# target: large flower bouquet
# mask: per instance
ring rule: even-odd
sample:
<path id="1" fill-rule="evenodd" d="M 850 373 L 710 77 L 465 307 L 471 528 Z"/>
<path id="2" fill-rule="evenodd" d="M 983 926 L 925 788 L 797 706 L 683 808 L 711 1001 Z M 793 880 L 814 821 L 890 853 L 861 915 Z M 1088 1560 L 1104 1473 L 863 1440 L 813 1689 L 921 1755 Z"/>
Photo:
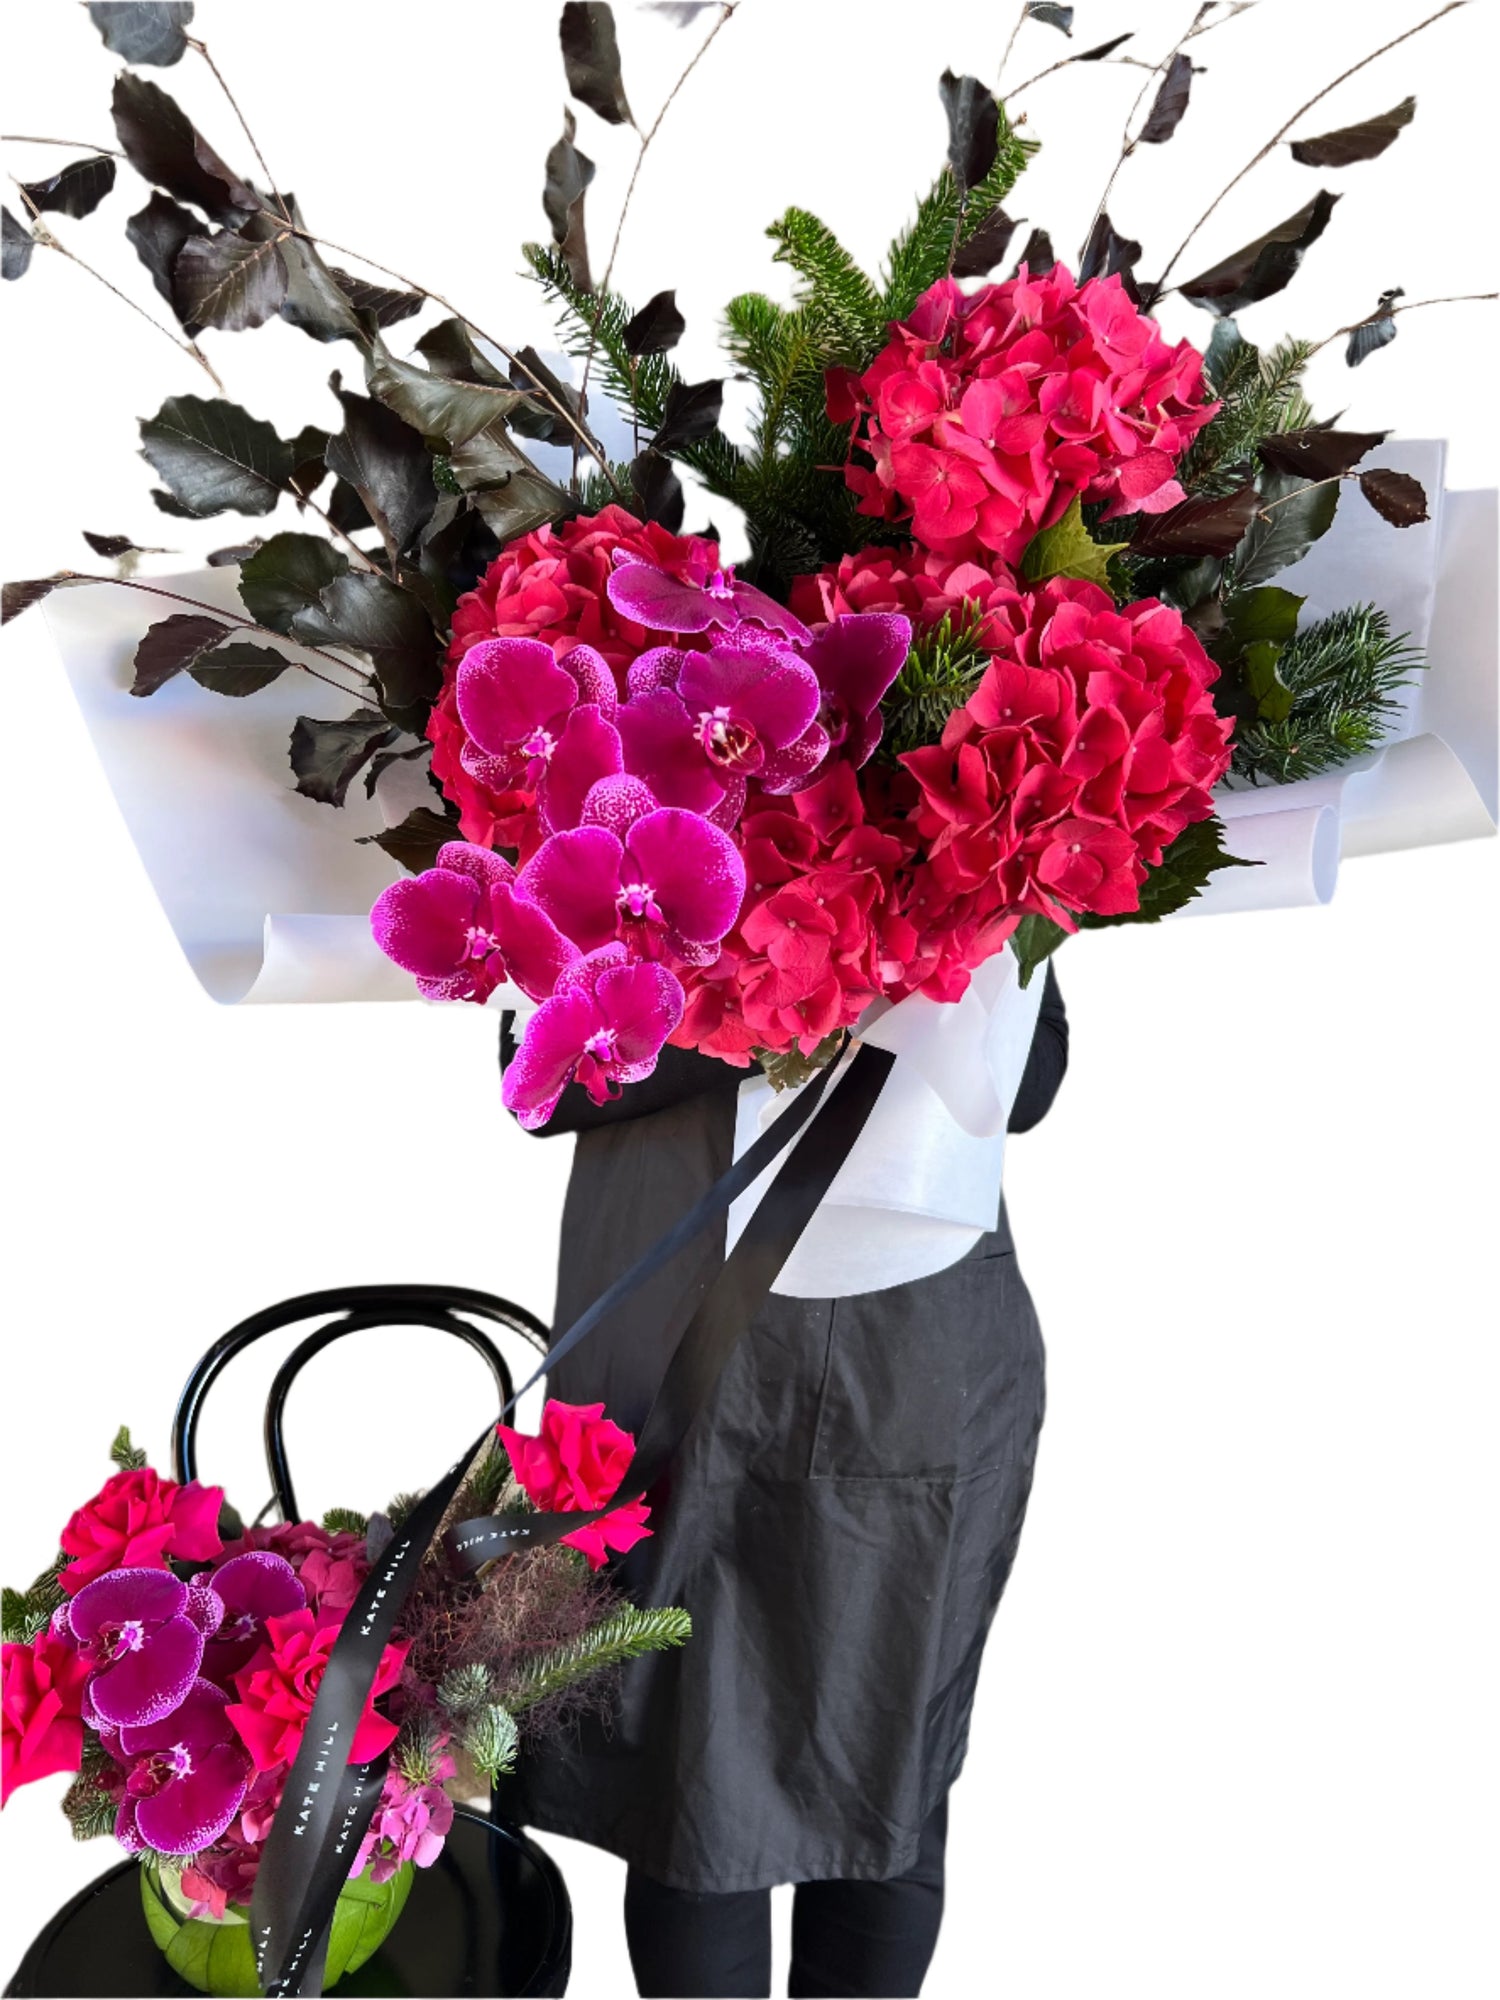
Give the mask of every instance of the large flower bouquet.
<path id="1" fill-rule="evenodd" d="M 575 380 L 366 258 L 385 284 L 350 275 L 257 156 L 259 181 L 234 171 L 159 86 L 126 67 L 112 105 L 122 156 L 154 189 L 126 226 L 192 357 L 212 373 L 203 340 L 279 317 L 356 358 L 366 395 L 333 378 L 343 428 L 284 437 L 227 400 L 174 395 L 140 430 L 169 515 L 268 514 L 284 497 L 325 524 L 220 551 L 237 569 L 243 617 L 191 603 L 154 624 L 136 651 L 134 693 L 189 673 L 209 695 L 246 696 L 297 665 L 358 697 L 352 712 L 298 719 L 289 754 L 298 790 L 333 807 L 404 760 L 429 769 L 432 793 L 379 839 L 409 871 L 374 907 L 376 939 L 428 997 L 485 1001 L 503 987 L 531 1009 L 505 1095 L 525 1125 L 543 1124 L 571 1081 L 601 1100 L 651 1071 L 666 1041 L 794 1079 L 874 1010 L 915 994 L 955 1001 L 980 965 L 1008 946 L 1026 975 L 1077 928 L 1161 919 L 1230 865 L 1212 793 L 1220 781 L 1279 782 L 1336 766 L 1378 744 L 1419 656 L 1370 601 L 1303 623 L 1301 597 L 1274 580 L 1329 528 L 1347 483 L 1396 530 L 1427 518 L 1419 483 L 1370 459 L 1384 436 L 1316 421 L 1300 386 L 1315 341 L 1257 349 L 1235 317 L 1286 287 L 1334 214 L 1329 190 L 1192 277 L 1174 276 L 1216 200 L 1153 279 L 1105 206 L 1130 155 L 1169 142 L 1195 97 L 1195 43 L 1241 9 L 1208 4 L 1157 62 L 1119 54 L 1125 35 L 1053 63 L 1130 63 L 1145 74 L 1115 172 L 1072 264 L 1035 228 L 1004 278 L 1015 227 L 1004 206 L 1036 146 L 1005 94 L 945 71 L 948 160 L 872 279 L 816 216 L 792 208 L 768 231 L 796 283 L 791 305 L 748 291 L 725 308 L 724 343 L 756 398 L 746 438 L 724 434 L 722 381 L 684 381 L 668 358 L 684 328 L 670 289 L 635 309 L 592 272 L 584 216 L 593 171 L 570 111 L 544 170 L 551 243 L 525 253 L 562 317 Z M 592 116 L 656 137 L 631 111 L 610 6 L 569 0 L 560 28 L 567 87 Z M 21 187 L 27 219 L 6 218 L 7 276 L 59 243 L 49 217 L 97 207 L 116 177 L 104 155 Z M 126 62 L 166 65 L 208 49 L 185 32 L 190 6 L 91 9 Z M 1291 141 L 1293 158 L 1320 173 L 1373 158 L 1397 141 L 1415 106 Z M 732 568 L 712 532 L 688 534 L 680 471 L 742 516 L 750 559 Z M 1351 367 L 1389 343 L 1410 304 L 1392 289 L 1344 337 Z M 1174 292 L 1213 321 L 1204 345 L 1165 337 L 1155 312 Z M 735 12 L 723 3 L 669 10 L 703 29 L 692 70 Z M 635 436 L 626 460 L 601 442 L 600 391 Z M 444 313 L 401 355 L 393 328 L 432 304 Z M 67 573 L 7 587 L 12 610 L 78 578 Z M 1073 9 L 1028 5 L 1016 22 L 1070 30 Z M 526 454 L 523 440 L 564 452 L 555 479 Z M 1248 164 L 1268 156 L 1327 91 L 1318 91 Z"/>
<path id="2" fill-rule="evenodd" d="M 122 1429 L 111 1451 L 119 1470 L 65 1524 L 57 1561 L 25 1591 L 4 1591 L 3 1791 L 62 1772 L 74 1774 L 63 1807 L 79 1839 L 108 1832 L 146 1863 L 142 1892 L 153 1931 L 182 1975 L 212 1991 L 258 1991 L 245 1921 L 263 1850 L 333 1645 L 368 1573 L 399 1528 L 410 1498 L 369 1519 L 340 1508 L 323 1519 L 244 1527 L 217 1487 L 161 1479 Z M 328 1965 L 330 1982 L 374 1950 L 404 1904 L 413 1869 L 433 1864 L 454 1821 L 454 1798 L 507 1773 L 527 1743 L 543 1740 L 570 1715 L 609 1704 L 617 1667 L 642 1652 L 683 1643 L 691 1627 L 683 1611 L 633 1608 L 600 1572 L 608 1556 L 649 1535 L 647 1505 L 637 1500 L 593 1520 L 559 1543 L 512 1555 L 461 1578 L 435 1550 L 427 1559 L 353 1734 L 350 1762 L 390 1756 L 381 1796 L 354 1863 Z M 614 1493 L 634 1442 L 596 1407 L 551 1402 L 534 1439 L 501 1425 L 496 1443 L 472 1464 L 453 1517 L 515 1509 L 592 1510 Z"/>

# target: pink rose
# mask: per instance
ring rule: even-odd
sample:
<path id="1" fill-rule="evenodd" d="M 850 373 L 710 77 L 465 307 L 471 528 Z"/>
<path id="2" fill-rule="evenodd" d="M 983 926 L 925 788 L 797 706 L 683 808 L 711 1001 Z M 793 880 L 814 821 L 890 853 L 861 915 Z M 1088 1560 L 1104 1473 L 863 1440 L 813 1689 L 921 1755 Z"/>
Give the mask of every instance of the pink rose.
<path id="1" fill-rule="evenodd" d="M 3 1648 L 3 1778 L 0 1784 L 0 1804 L 8 1799 L 13 1789 L 60 1771 L 77 1772 L 81 1766 L 83 1746 L 82 1700 L 91 1667 L 70 1641 L 46 1627 L 30 1644 L 6 1643 Z"/>
<path id="2" fill-rule="evenodd" d="M 550 1398 L 544 1408 L 540 1435 L 531 1439 L 502 1424 L 496 1427 L 521 1486 L 542 1512 L 586 1511 L 603 1506 L 614 1496 L 634 1454 L 634 1437 L 605 1417 L 603 1403 L 577 1407 Z M 562 1539 L 585 1554 L 594 1570 L 602 1567 L 611 1551 L 624 1552 L 651 1533 L 645 1525 L 650 1509 L 642 1500 L 627 1503 Z"/>
<path id="3" fill-rule="evenodd" d="M 69 1520 L 60 1537 L 63 1552 L 74 1559 L 60 1574 L 61 1587 L 71 1596 L 102 1575 L 116 1568 L 165 1567 L 169 1557 L 189 1561 L 209 1561 L 221 1552 L 217 1524 L 223 1501 L 223 1488 L 201 1486 L 196 1480 L 183 1486 L 161 1478 L 150 1467 L 119 1472 Z"/>
<path id="4" fill-rule="evenodd" d="M 321 1619 L 309 1609 L 266 1621 L 266 1643 L 248 1665 L 233 1676 L 240 1699 L 225 1711 L 260 1771 L 269 1771 L 294 1758 L 342 1621 Z M 397 1726 L 375 1710 L 375 1699 L 398 1684 L 408 1649 L 403 1643 L 386 1646 L 370 1695 L 355 1729 L 346 1762 L 364 1762 L 388 1748 L 398 1735 Z"/>

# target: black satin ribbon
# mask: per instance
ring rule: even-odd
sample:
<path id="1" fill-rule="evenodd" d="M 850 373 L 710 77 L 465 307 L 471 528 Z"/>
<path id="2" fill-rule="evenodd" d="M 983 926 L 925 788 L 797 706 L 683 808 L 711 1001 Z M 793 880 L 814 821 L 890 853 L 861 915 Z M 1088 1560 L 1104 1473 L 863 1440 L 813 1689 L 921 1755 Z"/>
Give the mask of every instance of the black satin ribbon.
<path id="1" fill-rule="evenodd" d="M 794 1142 L 798 1142 L 687 1324 L 674 1350 L 628 1466 L 611 1502 L 597 1510 L 491 1516 L 458 1524 L 444 1540 L 453 1562 L 468 1573 L 513 1550 L 552 1543 L 642 1495 L 660 1476 L 862 1131 L 895 1060 L 887 1051 L 865 1047 L 836 1079 L 832 1067 L 813 1080 L 695 1207 L 572 1325 L 500 1413 L 503 1418 L 539 1379 L 716 1218 Z M 337 1900 L 379 1801 L 388 1759 L 352 1766 L 348 1755 L 383 1655 L 421 1566 L 475 1456 L 494 1434 L 490 1424 L 414 1508 L 365 1581 L 334 1643 L 261 1858 L 250 1912 L 261 1990 L 268 1995 L 320 1993 L 328 1933 Z M 826 1094 L 826 1115 L 808 1125 Z"/>

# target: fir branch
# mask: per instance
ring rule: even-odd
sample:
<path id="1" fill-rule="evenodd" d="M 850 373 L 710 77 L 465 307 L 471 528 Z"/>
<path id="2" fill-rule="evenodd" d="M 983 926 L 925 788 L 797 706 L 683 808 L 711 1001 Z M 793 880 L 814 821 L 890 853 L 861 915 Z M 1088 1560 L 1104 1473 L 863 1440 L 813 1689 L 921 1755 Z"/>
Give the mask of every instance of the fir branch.
<path id="1" fill-rule="evenodd" d="M 121 1470 L 140 1470 L 147 1465 L 148 1459 L 145 1451 L 133 1445 L 129 1428 L 121 1424 L 111 1445 L 109 1455 L 112 1462 Z"/>
<path id="2" fill-rule="evenodd" d="M 332 1507 L 322 1516 L 322 1528 L 329 1533 L 347 1532 L 366 1536 L 369 1528 L 369 1516 L 352 1509 L 341 1507 Z"/>
<path id="3" fill-rule="evenodd" d="M 1252 783 L 1285 783 L 1336 767 L 1381 745 L 1400 706 L 1394 696 L 1426 663 L 1407 635 L 1393 636 L 1386 613 L 1369 604 L 1345 608 L 1295 634 L 1278 657 L 1277 674 L 1294 695 L 1291 713 L 1281 722 L 1252 721 L 1238 726 L 1233 741 L 1233 774 Z"/>
<path id="4" fill-rule="evenodd" d="M 532 1658 L 520 1671 L 506 1695 L 506 1707 L 517 1712 L 563 1692 L 585 1676 L 624 1663 L 648 1651 L 663 1650 L 682 1645 L 691 1636 L 691 1617 L 676 1607 L 645 1608 L 628 1606 L 609 1616 L 580 1637 Z"/>
<path id="5" fill-rule="evenodd" d="M 1264 353 L 1242 340 L 1232 351 L 1211 387 L 1223 406 L 1190 444 L 1178 474 L 1188 493 L 1212 496 L 1228 492 L 1242 482 L 1243 470 L 1261 439 L 1282 432 L 1303 428 L 1313 421 L 1313 411 L 1302 390 L 1302 376 L 1315 345 L 1290 337 Z"/>
<path id="6" fill-rule="evenodd" d="M 512 1481 L 512 1467 L 509 1455 L 497 1439 L 493 1439 L 472 1465 L 456 1502 L 454 1511 L 457 1518 L 464 1519 L 490 1514 L 496 1511 L 503 1494 Z"/>
<path id="7" fill-rule="evenodd" d="M 774 261 L 791 265 L 802 281 L 798 300 L 820 335 L 828 360 L 862 370 L 884 342 L 888 317 L 880 293 L 824 223 L 808 211 L 793 207 L 766 231 L 777 246 Z"/>
<path id="8" fill-rule="evenodd" d="M 0 1635 L 6 1643 L 29 1644 L 49 1623 L 53 1614 L 66 1599 L 59 1582 L 60 1572 L 69 1565 L 70 1558 L 60 1551 L 51 1566 L 22 1591 L 7 1587 L 0 1594 Z"/>
<path id="9" fill-rule="evenodd" d="M 907 660 L 882 703 L 885 725 L 880 754 L 890 762 L 904 752 L 938 742 L 948 717 L 973 694 L 990 660 L 980 641 L 983 620 L 961 616 L 956 626 L 951 611 L 936 626 L 916 634 Z"/>
<path id="10" fill-rule="evenodd" d="M 1008 196 L 1031 157 L 1039 150 L 1038 142 L 1018 137 L 1000 106 L 999 146 L 994 165 L 964 203 L 951 171 L 945 167 L 928 195 L 920 202 L 914 219 L 891 245 L 884 269 L 884 310 L 886 319 L 905 319 L 923 293 L 946 274 L 955 244 L 961 246 Z"/>
<path id="11" fill-rule="evenodd" d="M 119 1768 L 96 1738 L 85 1736 L 80 1771 L 63 1795 L 62 1806 L 75 1840 L 82 1841 L 113 1834 L 120 1808 L 108 1788 L 111 1775 Z"/>
<path id="12" fill-rule="evenodd" d="M 519 1731 L 514 1715 L 503 1705 L 491 1703 L 471 1717 L 460 1737 L 461 1745 L 479 1772 L 492 1786 L 514 1769 L 519 1747 Z"/>
<path id="13" fill-rule="evenodd" d="M 454 1716 L 468 1716 L 489 1703 L 492 1689 L 489 1670 L 483 1662 L 464 1662 L 452 1668 L 437 1685 L 436 1698 L 441 1707 Z"/>

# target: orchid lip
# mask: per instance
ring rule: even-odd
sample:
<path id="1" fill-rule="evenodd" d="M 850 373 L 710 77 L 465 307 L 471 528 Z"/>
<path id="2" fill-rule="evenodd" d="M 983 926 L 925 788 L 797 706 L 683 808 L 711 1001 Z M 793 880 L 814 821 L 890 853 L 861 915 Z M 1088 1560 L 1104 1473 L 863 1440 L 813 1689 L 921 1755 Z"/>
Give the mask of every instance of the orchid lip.
<path id="1" fill-rule="evenodd" d="M 750 725 L 734 719 L 728 707 L 720 706 L 699 714 L 699 737 L 704 751 L 713 762 L 731 770 L 751 772 L 759 770 L 764 762 L 764 753 L 755 731 Z"/>
<path id="2" fill-rule="evenodd" d="M 140 1620 L 127 1620 L 115 1625 L 103 1626 L 82 1649 L 84 1656 L 102 1665 L 118 1660 L 128 1653 L 139 1650 L 144 1640 L 144 1626 Z"/>
<path id="3" fill-rule="evenodd" d="M 703 587 L 706 594 L 714 598 L 724 600 L 733 598 L 733 568 L 727 566 L 712 572 Z"/>

